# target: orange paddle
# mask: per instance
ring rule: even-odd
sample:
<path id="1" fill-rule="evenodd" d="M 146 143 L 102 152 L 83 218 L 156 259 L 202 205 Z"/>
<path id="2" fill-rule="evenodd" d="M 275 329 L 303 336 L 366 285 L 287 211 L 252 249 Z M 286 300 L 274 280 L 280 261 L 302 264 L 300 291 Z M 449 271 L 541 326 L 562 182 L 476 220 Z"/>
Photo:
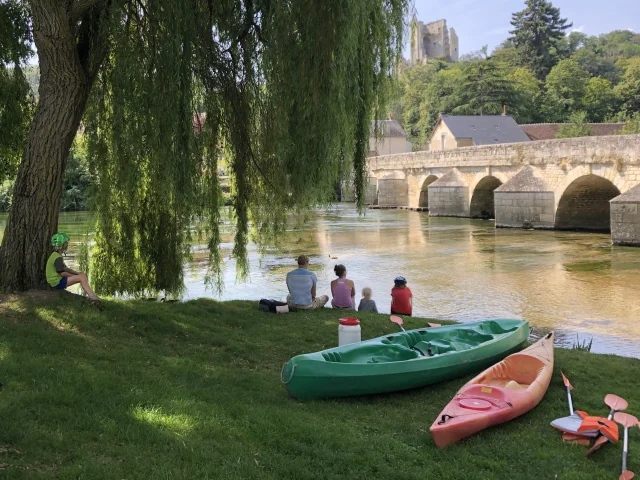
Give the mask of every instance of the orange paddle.
<path id="1" fill-rule="evenodd" d="M 624 399 L 620 397 L 613 394 L 608 394 L 605 398 L 605 404 L 611 408 L 610 415 L 609 413 L 608 419 L 611 420 L 616 412 L 622 410 L 626 409 L 628 406 L 628 402 Z M 603 436 L 597 438 L 594 444 L 585 454 L 585 456 L 589 456 L 600 448 L 605 444 L 606 444 L 608 439 Z"/>
<path id="2" fill-rule="evenodd" d="M 573 388 L 567 377 L 561 372 L 562 378 L 563 378 L 563 382 L 567 390 L 568 400 L 569 405 L 570 415 L 574 415 L 574 411 L 572 402 L 571 391 Z"/>
<path id="3" fill-rule="evenodd" d="M 629 428 L 636 426 L 640 426 L 637 418 L 633 416 L 626 413 L 618 412 L 614 414 L 614 420 L 624 426 L 624 439 L 622 461 L 622 474 L 620 478 L 629 479 L 633 478 L 634 474 L 627 469 L 628 445 L 628 436 Z"/>
<path id="4" fill-rule="evenodd" d="M 402 330 L 402 331 L 406 331 L 404 327 L 403 326 L 403 321 L 401 317 L 396 316 L 392 315 L 391 317 L 390 315 L 390 321 L 399 325 Z"/>

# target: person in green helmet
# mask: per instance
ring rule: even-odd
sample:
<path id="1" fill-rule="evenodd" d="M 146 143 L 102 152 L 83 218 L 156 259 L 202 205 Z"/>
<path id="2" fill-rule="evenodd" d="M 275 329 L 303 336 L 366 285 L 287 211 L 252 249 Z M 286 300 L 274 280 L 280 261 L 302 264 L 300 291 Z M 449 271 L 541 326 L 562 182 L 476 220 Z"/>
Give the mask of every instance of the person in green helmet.
<path id="1" fill-rule="evenodd" d="M 92 302 L 100 302 L 99 298 L 93 291 L 89 285 L 87 277 L 85 273 L 76 271 L 67 267 L 65 264 L 62 256 L 66 251 L 68 247 L 70 238 L 66 233 L 60 232 L 52 236 L 51 243 L 54 248 L 54 250 L 47 262 L 46 269 L 46 278 L 50 286 L 57 290 L 63 290 L 68 287 L 79 283 L 84 291 Z"/>

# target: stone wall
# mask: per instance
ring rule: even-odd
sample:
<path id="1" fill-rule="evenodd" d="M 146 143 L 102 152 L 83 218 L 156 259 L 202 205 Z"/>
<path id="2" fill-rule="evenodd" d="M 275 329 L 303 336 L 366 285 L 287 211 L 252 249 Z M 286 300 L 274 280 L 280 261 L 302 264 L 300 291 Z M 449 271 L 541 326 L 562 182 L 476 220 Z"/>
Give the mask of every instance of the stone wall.
<path id="1" fill-rule="evenodd" d="M 520 228 L 525 227 L 543 229 L 550 229 L 554 228 L 554 216 L 555 204 L 553 192 L 502 192 L 496 191 L 494 195 L 496 222 L 496 226 L 501 227 L 505 227 Z"/>
<path id="2" fill-rule="evenodd" d="M 443 186 L 441 187 L 433 186 L 428 187 L 428 194 L 429 212 L 430 216 L 469 217 L 469 191 L 467 187 L 453 186 L 454 187 Z"/>
<path id="3" fill-rule="evenodd" d="M 606 231 L 610 229 L 610 201 L 619 195 L 617 188 L 599 177 L 589 176 L 583 181 L 578 181 L 570 186 L 561 199 L 556 212 L 555 227 L 559 229 L 571 230 L 575 229 L 601 231 Z M 594 177 L 599 180 L 594 181 Z"/>
<path id="4" fill-rule="evenodd" d="M 623 135 L 604 137 L 588 137 L 508 144 L 468 147 L 442 151 L 424 151 L 370 158 L 369 169 L 375 172 L 388 170 L 411 169 L 427 169 L 437 167 L 488 166 L 515 166 L 534 165 L 543 168 L 550 164 L 558 166 L 557 174 L 561 175 L 577 165 L 596 164 L 605 164 L 615 169 L 640 165 L 640 135 Z M 640 182 L 640 169 L 628 172 L 634 177 L 631 181 Z"/>
<path id="5" fill-rule="evenodd" d="M 402 179 L 382 179 L 378 181 L 378 204 L 381 206 L 406 206 L 408 203 L 408 186 L 406 180 Z"/>
<path id="6" fill-rule="evenodd" d="M 611 203 L 611 220 L 612 242 L 619 245 L 627 245 L 640 246 L 640 202 L 627 204 L 623 203 Z"/>
<path id="7" fill-rule="evenodd" d="M 612 243 L 620 245 L 640 246 L 640 184 L 629 191 L 612 200 L 610 204 L 611 210 L 611 225 Z"/>
<path id="8" fill-rule="evenodd" d="M 490 176 L 504 184 L 494 191 L 496 226 L 515 227 L 584 229 L 605 230 L 611 225 L 613 239 L 619 238 L 621 242 L 636 242 L 635 217 L 621 207 L 609 208 L 608 200 L 620 193 L 624 194 L 640 184 L 640 135 L 589 137 L 463 148 L 441 151 L 426 151 L 369 158 L 370 173 L 378 178 L 392 178 L 399 180 L 387 188 L 387 194 L 380 187 L 380 193 L 387 205 L 415 207 L 424 206 L 426 199 L 432 216 L 468 216 L 491 207 L 487 192 L 481 192 Z M 425 184 L 434 176 L 439 180 L 428 186 L 428 196 L 423 193 Z M 470 200 L 477 196 L 472 212 Z M 640 207 L 640 198 L 636 203 Z"/>

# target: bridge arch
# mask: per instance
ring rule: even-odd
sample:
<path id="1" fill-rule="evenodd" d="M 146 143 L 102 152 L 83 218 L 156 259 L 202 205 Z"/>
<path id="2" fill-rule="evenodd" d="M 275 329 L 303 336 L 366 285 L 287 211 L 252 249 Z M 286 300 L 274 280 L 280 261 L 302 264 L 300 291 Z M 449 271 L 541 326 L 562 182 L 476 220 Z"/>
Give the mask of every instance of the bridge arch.
<path id="1" fill-rule="evenodd" d="M 492 175 L 484 177 L 476 183 L 475 187 L 472 194 L 469 213 L 472 218 L 495 218 L 494 194 L 494 190 L 503 184 L 501 180 L 495 176 Z"/>
<path id="2" fill-rule="evenodd" d="M 562 192 L 557 199 L 557 205 L 555 219 L 555 228 L 563 230 L 577 230 L 610 231 L 611 226 L 610 211 L 610 200 L 620 195 L 621 189 L 611 180 L 598 175 L 588 173 L 574 179 Z"/>
<path id="3" fill-rule="evenodd" d="M 580 165 L 570 170 L 564 177 L 561 183 L 554 190 L 556 206 L 556 210 L 558 208 L 560 200 L 569 186 L 576 180 L 581 177 L 591 175 L 598 176 L 610 181 L 620 192 L 624 192 L 628 189 L 626 179 L 619 174 L 614 168 L 601 168 L 595 169 L 589 165 Z"/>
<path id="4" fill-rule="evenodd" d="M 422 183 L 419 200 L 418 206 L 422 208 L 428 208 L 429 206 L 428 191 L 428 187 L 439 178 L 435 175 L 428 175 Z"/>

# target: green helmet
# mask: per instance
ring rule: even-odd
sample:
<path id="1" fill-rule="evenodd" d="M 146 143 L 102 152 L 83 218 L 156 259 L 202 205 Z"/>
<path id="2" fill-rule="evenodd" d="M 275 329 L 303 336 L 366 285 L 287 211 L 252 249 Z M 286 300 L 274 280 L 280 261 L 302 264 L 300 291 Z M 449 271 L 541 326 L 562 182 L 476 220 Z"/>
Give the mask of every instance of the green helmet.
<path id="1" fill-rule="evenodd" d="M 54 234 L 51 240 L 51 242 L 52 246 L 57 247 L 61 247 L 65 244 L 63 243 L 69 242 L 70 238 L 66 233 L 61 232 Z"/>

